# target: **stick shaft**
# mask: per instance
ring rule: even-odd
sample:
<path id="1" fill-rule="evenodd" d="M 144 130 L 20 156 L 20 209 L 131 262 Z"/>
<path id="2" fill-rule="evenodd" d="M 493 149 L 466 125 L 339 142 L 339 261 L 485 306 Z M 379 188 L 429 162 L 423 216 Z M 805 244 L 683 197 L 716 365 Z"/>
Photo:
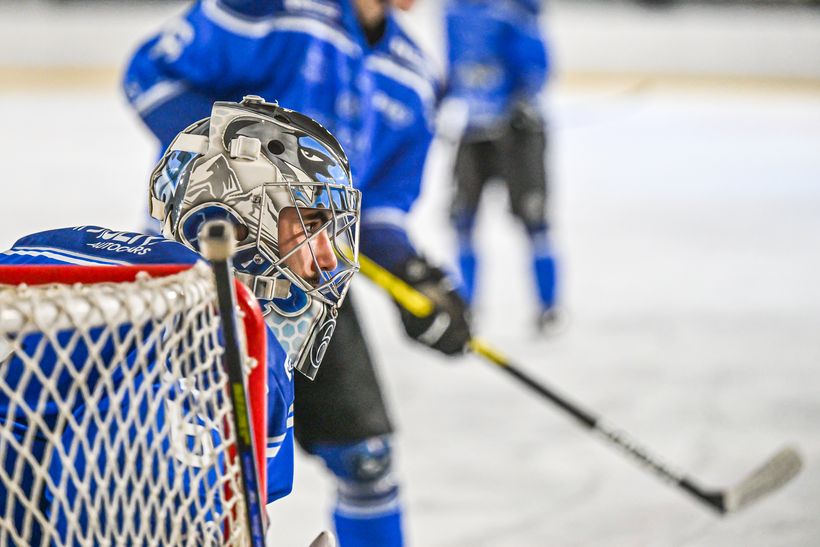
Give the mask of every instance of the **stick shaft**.
<path id="1" fill-rule="evenodd" d="M 663 480 L 682 489 L 700 501 L 719 511 L 722 511 L 721 496 L 705 491 L 691 480 L 676 471 L 642 446 L 624 431 L 608 425 L 592 412 L 569 400 L 552 388 L 538 381 L 513 364 L 505 357 L 477 338 L 470 341 L 470 350 L 496 365 L 500 369 L 571 416 L 580 424 L 596 433 L 603 439 L 615 446 L 632 459 L 651 471 Z"/>
<path id="2" fill-rule="evenodd" d="M 719 512 L 723 512 L 722 496 L 703 489 L 690 479 L 675 471 L 645 449 L 625 432 L 614 428 L 608 425 L 592 412 L 569 400 L 555 390 L 534 378 L 511 363 L 509 359 L 478 338 L 473 338 L 469 343 L 470 350 L 490 362 L 528 388 L 553 404 L 575 419 L 579 424 L 596 433 L 603 439 L 619 448 L 621 452 L 651 471 L 666 482 L 680 488 L 702 503 Z M 419 317 L 423 317 L 431 312 L 434 306 L 427 297 L 368 258 L 360 255 L 361 272 L 380 286 L 388 291 L 392 297 L 411 313 Z"/>
<path id="3" fill-rule="evenodd" d="M 230 257 L 225 260 L 213 260 L 211 264 L 215 275 L 220 319 L 222 324 L 224 345 L 224 362 L 229 385 L 227 391 L 233 407 L 233 425 L 235 433 L 237 454 L 240 464 L 242 486 L 246 501 L 245 505 L 246 511 L 244 516 L 251 536 L 251 544 L 255 547 L 264 547 L 264 504 L 258 477 L 253 438 L 253 425 L 243 369 L 243 361 L 236 310 L 236 297 Z"/>

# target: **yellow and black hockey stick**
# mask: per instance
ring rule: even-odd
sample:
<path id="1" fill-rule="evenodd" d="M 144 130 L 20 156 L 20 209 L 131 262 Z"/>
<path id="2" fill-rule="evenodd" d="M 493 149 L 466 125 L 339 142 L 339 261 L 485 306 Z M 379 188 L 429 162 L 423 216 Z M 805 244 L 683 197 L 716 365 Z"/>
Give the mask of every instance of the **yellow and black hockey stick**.
<path id="1" fill-rule="evenodd" d="M 219 316 L 222 327 L 224 347 L 223 360 L 228 381 L 228 393 L 233 409 L 232 415 L 236 441 L 236 450 L 239 461 L 241 484 L 245 498 L 245 511 L 244 518 L 250 535 L 249 544 L 253 547 L 265 547 L 265 522 L 264 485 L 260 484 L 256 458 L 256 451 L 251 411 L 246 386 L 238 320 L 236 313 L 237 301 L 234 283 L 232 260 L 236 245 L 233 235 L 233 226 L 227 221 L 208 221 L 202 228 L 200 238 L 203 254 L 211 263 L 215 278 Z"/>
<path id="2" fill-rule="evenodd" d="M 722 489 L 706 489 L 690 478 L 674 470 L 649 452 L 622 430 L 613 427 L 591 412 L 564 397 L 552 388 L 537 380 L 517 367 L 505 356 L 480 339 L 474 337 L 468 344 L 470 351 L 479 355 L 560 408 L 582 425 L 600 436 L 665 481 L 683 490 L 702 503 L 721 514 L 735 512 L 778 489 L 790 481 L 802 467 L 801 457 L 794 447 L 784 447 L 758 468 L 733 486 Z M 399 304 L 416 317 L 425 317 L 434 311 L 434 304 L 428 297 L 363 255 L 359 255 L 361 272 L 389 293 Z"/>

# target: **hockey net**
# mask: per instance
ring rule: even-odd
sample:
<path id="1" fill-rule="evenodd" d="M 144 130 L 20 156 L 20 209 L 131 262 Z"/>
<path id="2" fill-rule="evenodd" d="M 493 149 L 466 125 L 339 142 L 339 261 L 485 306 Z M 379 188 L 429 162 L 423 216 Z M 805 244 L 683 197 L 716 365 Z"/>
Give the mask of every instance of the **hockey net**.
<path id="1" fill-rule="evenodd" d="M 213 276 L 207 265 L 193 266 L 107 267 L 39 266 L 0 267 L 0 545 L 244 545 L 249 543 L 239 465 L 236 457 L 231 404 L 226 394 L 227 380 L 221 358 L 223 352 Z M 265 326 L 254 297 L 238 285 L 239 309 L 245 326 L 249 393 L 258 468 L 264 473 L 265 359 Z"/>

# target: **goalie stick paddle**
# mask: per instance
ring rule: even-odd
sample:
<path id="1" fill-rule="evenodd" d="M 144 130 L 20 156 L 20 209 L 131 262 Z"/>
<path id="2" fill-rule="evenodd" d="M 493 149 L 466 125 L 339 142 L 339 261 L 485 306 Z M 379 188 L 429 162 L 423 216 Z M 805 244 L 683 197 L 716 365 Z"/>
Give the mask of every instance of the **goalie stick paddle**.
<path id="1" fill-rule="evenodd" d="M 759 467 L 734 485 L 724 489 L 706 489 L 691 478 L 676 471 L 645 449 L 625 432 L 610 425 L 588 410 L 571 401 L 552 388 L 536 380 L 513 364 L 504 356 L 480 339 L 474 338 L 469 342 L 469 350 L 484 358 L 515 379 L 574 418 L 577 422 L 595 433 L 665 481 L 681 489 L 698 501 L 720 514 L 735 512 L 770 494 L 790 481 L 802 469 L 802 459 L 794 447 L 786 447 L 780 450 Z M 433 303 L 424 295 L 365 256 L 359 255 L 361 272 L 387 291 L 399 304 L 418 317 L 424 317 L 433 312 Z"/>
<path id="2" fill-rule="evenodd" d="M 224 363 L 229 383 L 228 390 L 233 409 L 233 426 L 236 433 L 236 449 L 240 464 L 242 488 L 246 499 L 246 512 L 244 516 L 251 536 L 251 544 L 255 547 L 264 547 L 265 528 L 264 523 L 264 504 L 259 481 L 254 446 L 253 425 L 243 369 L 243 359 L 236 314 L 237 302 L 232 269 L 232 257 L 235 247 L 232 225 L 226 221 L 210 221 L 205 224 L 200 233 L 200 241 L 203 254 L 211 263 L 215 277 L 219 314 L 222 325 L 224 345 Z"/>

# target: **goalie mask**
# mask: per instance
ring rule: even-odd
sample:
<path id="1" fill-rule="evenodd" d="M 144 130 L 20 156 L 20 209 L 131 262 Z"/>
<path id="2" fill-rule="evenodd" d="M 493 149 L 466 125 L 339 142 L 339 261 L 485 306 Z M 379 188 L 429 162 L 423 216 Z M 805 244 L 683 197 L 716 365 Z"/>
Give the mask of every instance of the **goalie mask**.
<path id="1" fill-rule="evenodd" d="M 308 117 L 250 95 L 238 103 L 216 102 L 210 117 L 194 123 L 176 137 L 153 172 L 150 184 L 151 215 L 160 221 L 162 234 L 199 252 L 198 231 L 206 220 L 221 219 L 234 223 L 238 245 L 233 260 L 237 278 L 251 289 L 259 300 L 267 321 L 295 368 L 313 380 L 335 327 L 337 309 L 345 297 L 351 277 L 358 269 L 358 231 L 360 211 L 360 192 L 352 188 L 348 160 L 335 138 L 319 124 Z"/>

